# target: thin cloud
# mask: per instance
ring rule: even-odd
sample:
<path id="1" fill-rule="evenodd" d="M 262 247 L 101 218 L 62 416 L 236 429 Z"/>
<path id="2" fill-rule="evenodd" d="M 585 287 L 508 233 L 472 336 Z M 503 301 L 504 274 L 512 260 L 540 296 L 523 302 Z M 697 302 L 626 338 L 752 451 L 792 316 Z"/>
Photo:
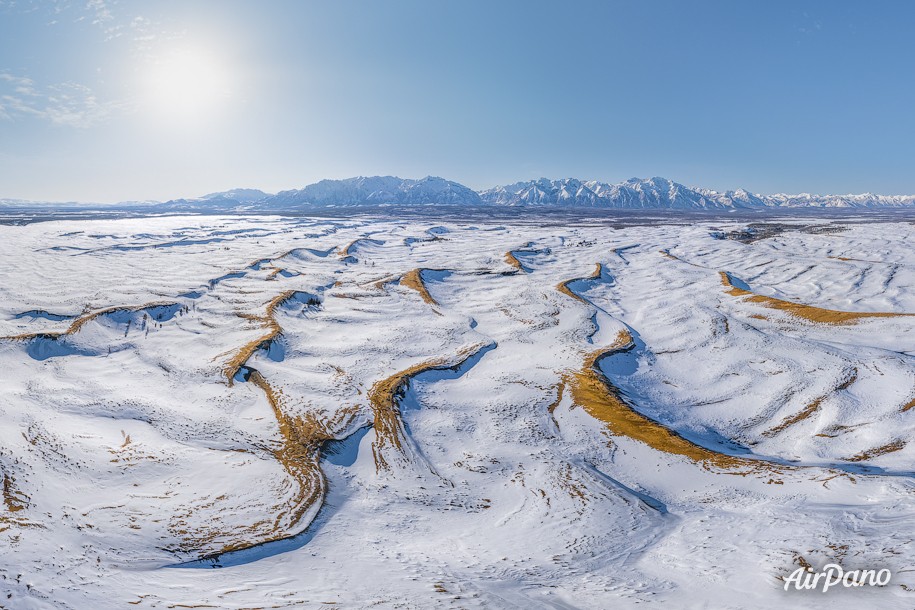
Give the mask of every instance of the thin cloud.
<path id="1" fill-rule="evenodd" d="M 130 26 L 129 20 L 122 19 L 112 7 L 117 3 L 111 0 L 0 0 L 0 11 L 19 13 L 29 13 L 42 10 L 51 19 L 46 25 L 56 25 L 61 22 L 61 18 L 69 14 L 74 23 L 87 22 L 101 30 L 105 36 L 105 40 L 111 40 L 120 37 Z"/>
<path id="2" fill-rule="evenodd" d="M 125 109 L 125 105 L 120 102 L 99 100 L 93 90 L 82 84 L 71 82 L 55 84 L 40 89 L 32 79 L 7 73 L 0 73 L 0 119 L 8 121 L 31 118 L 47 121 L 55 125 L 85 129 L 103 123 L 116 113 Z"/>

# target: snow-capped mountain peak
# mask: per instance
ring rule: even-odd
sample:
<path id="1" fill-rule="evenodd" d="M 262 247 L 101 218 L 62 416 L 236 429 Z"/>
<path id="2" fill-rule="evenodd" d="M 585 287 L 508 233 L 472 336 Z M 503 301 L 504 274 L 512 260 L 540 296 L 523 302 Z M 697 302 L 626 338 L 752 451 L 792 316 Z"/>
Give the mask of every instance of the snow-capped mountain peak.
<path id="1" fill-rule="evenodd" d="M 439 204 L 462 205 L 479 205 L 483 203 L 478 193 L 463 185 L 438 177 L 428 176 L 418 180 L 406 179 L 390 176 L 377 176 L 373 177 L 358 177 L 341 180 L 324 180 L 297 190 L 283 191 L 272 197 L 267 198 L 264 202 L 267 207 L 276 208 L 307 205 L 325 207 L 371 205 L 416 205 Z"/>
<path id="2" fill-rule="evenodd" d="M 617 183 L 571 178 L 557 179 L 540 178 L 476 191 L 459 183 L 435 176 L 409 180 L 393 176 L 359 176 L 345 179 L 325 179 L 301 188 L 270 195 L 259 190 L 239 188 L 195 198 L 173 200 L 164 203 L 148 202 L 128 202 L 104 206 L 110 210 L 118 208 L 189 211 L 274 210 L 366 206 L 426 206 L 439 205 L 462 206 L 511 206 L 626 209 L 719 210 L 800 207 L 857 208 L 902 207 L 915 206 L 915 195 L 878 195 L 870 193 L 841 195 L 787 194 L 761 195 L 742 189 L 722 191 L 687 186 L 663 177 L 633 178 Z M 60 209 L 81 206 L 73 203 L 41 203 L 0 199 L 0 206 L 7 209 L 26 208 Z"/>

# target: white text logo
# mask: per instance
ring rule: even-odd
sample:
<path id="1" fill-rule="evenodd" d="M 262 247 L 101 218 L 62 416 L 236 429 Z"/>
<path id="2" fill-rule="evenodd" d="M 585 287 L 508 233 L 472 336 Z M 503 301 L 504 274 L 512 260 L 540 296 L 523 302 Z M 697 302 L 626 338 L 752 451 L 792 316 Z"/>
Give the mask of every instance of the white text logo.
<path id="1" fill-rule="evenodd" d="M 810 567 L 802 567 L 795 570 L 789 577 L 785 579 L 784 590 L 788 591 L 792 586 L 797 590 L 815 590 L 821 587 L 821 591 L 825 592 L 832 587 L 840 585 L 844 587 L 883 586 L 889 583 L 891 576 L 890 569 L 872 570 L 858 570 L 844 571 L 842 567 L 837 564 L 826 564 L 820 572 L 816 572 Z"/>

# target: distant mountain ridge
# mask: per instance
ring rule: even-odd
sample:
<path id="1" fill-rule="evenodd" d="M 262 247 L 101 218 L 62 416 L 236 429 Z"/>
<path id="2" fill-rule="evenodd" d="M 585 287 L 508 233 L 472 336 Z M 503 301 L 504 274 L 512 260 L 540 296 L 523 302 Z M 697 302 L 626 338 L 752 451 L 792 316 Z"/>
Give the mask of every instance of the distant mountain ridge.
<path id="1" fill-rule="evenodd" d="M 484 203 L 479 194 L 466 186 L 437 177 L 428 177 L 418 180 L 405 179 L 389 176 L 377 176 L 373 177 L 358 177 L 341 180 L 323 180 L 298 190 L 283 191 L 262 201 L 265 207 L 272 208 L 296 207 L 304 205 L 323 206 L 384 205 L 480 205 Z"/>
<path id="2" fill-rule="evenodd" d="M 842 195 L 787 194 L 759 195 L 740 189 L 721 192 L 713 190 L 688 186 L 660 177 L 645 179 L 634 178 L 615 184 L 571 178 L 553 180 L 542 178 L 476 191 L 462 184 L 439 177 L 430 176 L 420 179 L 407 179 L 391 176 L 374 176 L 320 181 L 298 189 L 283 191 L 272 195 L 256 189 L 234 189 L 193 198 L 171 200 L 166 202 L 128 202 L 106 205 L 106 209 L 128 208 L 132 210 L 208 212 L 229 211 L 272 211 L 365 206 L 473 206 L 699 210 L 759 209 L 766 208 L 888 208 L 915 207 L 915 195 L 878 195 L 869 193 Z M 0 199 L 0 208 L 9 209 L 31 207 L 54 209 L 56 204 Z M 60 203 L 59 208 L 94 204 Z"/>
<path id="3" fill-rule="evenodd" d="M 243 203 L 247 203 L 259 201 L 272 195 L 258 189 L 235 188 L 231 190 L 207 194 L 200 198 L 206 200 L 225 199 L 234 200 Z"/>
<path id="4" fill-rule="evenodd" d="M 477 192 L 459 183 L 431 176 L 417 180 L 386 176 L 376 176 L 321 181 L 296 190 L 284 191 L 251 203 L 253 208 L 282 210 L 315 207 L 333 207 L 403 205 L 512 206 L 627 209 L 717 210 L 736 209 L 819 207 L 841 208 L 915 206 L 915 195 L 889 196 L 868 194 L 854 195 L 788 195 L 784 194 L 766 195 L 754 194 L 742 189 L 720 192 L 708 189 L 689 187 L 665 178 L 633 179 L 614 184 L 570 178 L 554 180 L 544 178 L 495 187 Z"/>
<path id="5" fill-rule="evenodd" d="M 665 178 L 654 177 L 649 179 L 633 178 L 622 183 L 612 184 L 574 179 L 549 180 L 544 178 L 497 187 L 480 192 L 482 199 L 489 204 L 514 206 L 518 205 L 631 209 L 744 209 L 770 207 L 894 207 L 915 205 L 915 196 L 849 195 L 757 195 L 741 189 L 722 192 L 706 189 L 688 187 Z"/>

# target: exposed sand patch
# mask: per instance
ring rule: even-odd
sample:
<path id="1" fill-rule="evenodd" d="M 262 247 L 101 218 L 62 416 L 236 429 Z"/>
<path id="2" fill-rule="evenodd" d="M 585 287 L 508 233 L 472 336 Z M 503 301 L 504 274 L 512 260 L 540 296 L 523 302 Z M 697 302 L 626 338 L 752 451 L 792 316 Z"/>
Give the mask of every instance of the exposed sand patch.
<path id="1" fill-rule="evenodd" d="M 913 398 L 908 402 L 901 408 L 901 412 L 906 412 L 910 410 L 915 407 L 915 398 Z"/>
<path id="2" fill-rule="evenodd" d="M 814 400 L 799 412 L 786 418 L 779 424 L 763 432 L 762 435 L 768 437 L 772 437 L 790 427 L 809 418 L 818 411 L 822 403 L 829 395 L 827 394 Z M 831 393 L 833 393 L 845 390 L 849 387 L 857 380 L 858 374 L 858 369 L 854 368 L 844 381 L 834 388 Z"/>
<path id="3" fill-rule="evenodd" d="M 255 322 L 260 323 L 266 331 L 262 336 L 244 345 L 238 349 L 224 367 L 224 373 L 230 386 L 234 384 L 234 378 L 256 351 L 269 348 L 271 342 L 277 339 L 282 333 L 282 329 L 276 319 L 276 310 L 285 303 L 301 294 L 307 294 L 300 291 L 288 290 L 279 294 L 268 302 L 265 307 L 265 314 L 261 316 L 249 314 L 238 314 L 241 318 Z M 320 300 L 310 295 L 305 304 L 316 305 L 320 304 Z"/>
<path id="4" fill-rule="evenodd" d="M 424 282 L 422 275 L 424 269 L 418 268 L 405 273 L 400 279 L 400 284 L 406 287 L 417 291 L 425 302 L 431 305 L 439 305 L 429 292 Z"/>
<path id="5" fill-rule="evenodd" d="M 327 485 L 320 466 L 321 452 L 325 442 L 338 439 L 341 433 L 349 428 L 358 412 L 356 406 L 339 409 L 332 418 L 321 420 L 313 411 L 297 417 L 287 414 L 284 393 L 271 385 L 258 370 L 251 369 L 248 380 L 263 391 L 277 420 L 281 444 L 271 452 L 287 473 L 297 488 L 291 497 L 276 506 L 281 509 L 272 517 L 267 515 L 246 526 L 227 532 L 219 529 L 201 528 L 191 532 L 186 529 L 186 520 L 180 517 L 174 520 L 171 529 L 185 541 L 185 549 L 211 549 L 217 539 L 229 538 L 230 542 L 223 542 L 217 550 L 207 553 L 204 557 L 216 557 L 222 554 L 288 538 L 301 532 L 304 520 L 309 513 L 314 514 L 323 501 Z M 212 509 L 226 497 L 221 496 L 206 504 L 196 507 L 196 511 Z"/>
<path id="6" fill-rule="evenodd" d="M 367 394 L 374 413 L 374 426 L 376 437 L 372 449 L 377 471 L 390 470 L 390 464 L 385 454 L 393 449 L 402 456 L 406 456 L 404 445 L 406 434 L 401 416 L 400 403 L 412 378 L 424 372 L 435 370 L 456 369 L 490 344 L 481 343 L 461 349 L 455 356 L 448 358 L 438 358 L 419 363 L 375 383 Z"/>
<path id="7" fill-rule="evenodd" d="M 29 505 L 22 493 L 16 489 L 14 479 L 8 474 L 4 472 L 2 486 L 2 495 L 4 504 L 7 511 L 14 513 L 24 509 Z"/>
<path id="8" fill-rule="evenodd" d="M 326 485 L 320 466 L 321 448 L 326 441 L 338 439 L 340 431 L 347 429 L 357 415 L 357 407 L 340 408 L 333 418 L 321 421 L 313 412 L 293 417 L 286 412 L 284 392 L 274 388 L 259 371 L 253 370 L 249 380 L 264 392 L 278 422 L 282 446 L 274 451 L 274 455 L 288 473 L 297 483 L 299 488 L 292 500 L 286 513 L 276 516 L 274 530 L 266 540 L 257 541 L 261 543 L 289 536 L 288 530 L 296 527 L 305 515 L 314 505 L 322 500 Z M 280 529 L 285 522 L 285 529 Z"/>
<path id="9" fill-rule="evenodd" d="M 861 452 L 847 459 L 847 461 L 858 462 L 869 460 L 883 455 L 901 450 L 906 446 L 906 442 L 900 439 L 897 439 L 884 445 Z"/>
<path id="10" fill-rule="evenodd" d="M 128 312 L 133 313 L 160 307 L 177 307 L 181 304 L 174 302 L 153 302 L 135 306 L 114 306 L 90 312 L 77 317 L 66 330 L 57 332 L 48 332 L 28 333 L 0 338 L 7 340 L 26 340 L 38 338 L 57 338 L 77 333 L 86 324 L 102 316 L 122 312 Z"/>
<path id="11" fill-rule="evenodd" d="M 385 242 L 378 240 L 362 237 L 364 238 L 358 238 L 350 242 L 340 250 L 339 255 L 342 259 L 353 255 L 355 249 L 362 243 L 377 245 L 381 245 Z"/>
<path id="12" fill-rule="evenodd" d="M 516 257 L 513 251 L 509 251 L 505 253 L 504 258 L 505 263 L 509 265 L 513 269 L 510 273 L 514 274 L 520 272 L 526 272 L 525 271 L 521 263 Z"/>
<path id="13" fill-rule="evenodd" d="M 727 293 L 736 297 L 745 297 L 745 301 L 762 304 L 767 307 L 784 311 L 794 316 L 812 322 L 827 324 L 843 324 L 854 323 L 862 319 L 870 318 L 907 317 L 915 314 L 905 313 L 879 312 L 850 312 L 820 308 L 757 294 L 734 285 L 728 272 L 720 271 L 721 283 L 728 289 Z"/>
<path id="14" fill-rule="evenodd" d="M 578 278 L 573 278 L 562 282 L 557 285 L 556 289 L 560 292 L 583 303 L 589 304 L 589 302 L 585 299 L 570 289 L 569 286 L 572 282 L 591 280 L 596 280 L 602 278 L 602 267 L 601 263 L 596 263 L 596 267 L 594 271 L 590 276 Z"/>
<path id="15" fill-rule="evenodd" d="M 571 373 L 568 377 L 568 385 L 574 402 L 585 409 L 588 414 L 606 424 L 611 434 L 630 438 L 661 452 L 684 457 L 705 467 L 732 471 L 740 469 L 744 475 L 756 472 L 781 473 L 790 468 L 765 462 L 740 458 L 716 452 L 697 445 L 657 422 L 639 413 L 627 404 L 621 392 L 599 369 L 598 363 L 603 358 L 632 348 L 634 343 L 630 334 L 625 330 L 620 332 L 612 345 L 587 354 L 581 370 Z"/>
<path id="16" fill-rule="evenodd" d="M 707 267 L 688 261 L 670 253 L 669 249 L 663 249 L 658 252 L 666 258 L 680 262 L 698 268 L 707 269 Z"/>
<path id="17" fill-rule="evenodd" d="M 0 512 L 0 532 L 4 532 L 13 526 L 22 527 L 44 527 L 38 523 L 30 520 L 28 517 L 18 513 L 29 507 L 29 498 L 16 488 L 15 478 L 4 472 L 2 483 L 2 496 L 4 512 Z"/>

